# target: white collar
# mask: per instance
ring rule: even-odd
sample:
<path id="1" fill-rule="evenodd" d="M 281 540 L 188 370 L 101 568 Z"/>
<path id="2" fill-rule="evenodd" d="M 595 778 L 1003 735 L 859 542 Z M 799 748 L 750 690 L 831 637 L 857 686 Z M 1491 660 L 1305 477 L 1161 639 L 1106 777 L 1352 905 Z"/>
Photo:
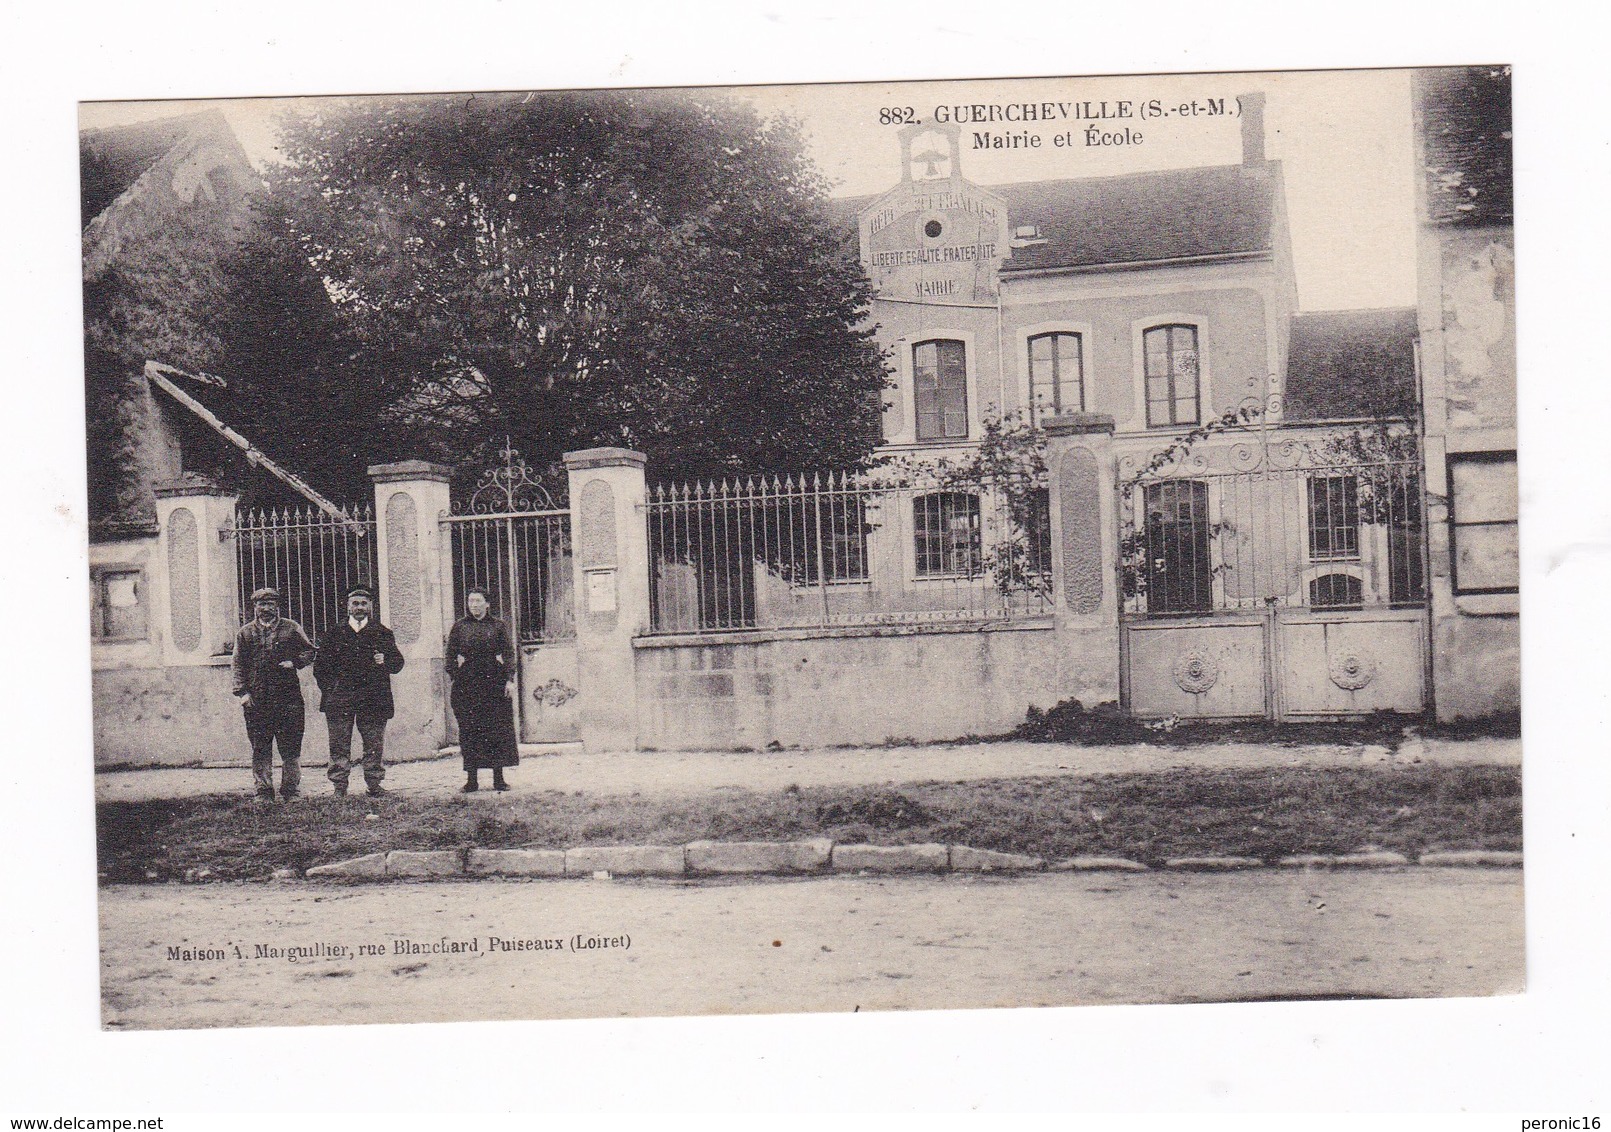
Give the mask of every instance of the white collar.
<path id="1" fill-rule="evenodd" d="M 361 622 L 349 616 L 348 621 L 349 625 L 355 633 L 361 632 L 364 627 L 368 624 L 368 620 Z"/>

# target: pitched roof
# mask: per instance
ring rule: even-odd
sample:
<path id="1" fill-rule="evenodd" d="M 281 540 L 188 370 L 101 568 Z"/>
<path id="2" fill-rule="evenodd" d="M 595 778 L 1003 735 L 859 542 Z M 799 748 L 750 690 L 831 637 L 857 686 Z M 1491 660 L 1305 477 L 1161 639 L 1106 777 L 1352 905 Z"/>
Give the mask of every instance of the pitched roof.
<path id="1" fill-rule="evenodd" d="M 1415 390 L 1415 344 L 1418 316 L 1414 307 L 1301 313 L 1292 316 L 1283 416 L 1286 421 L 1351 419 L 1397 412 L 1413 401 Z"/>
<path id="2" fill-rule="evenodd" d="M 81 130 L 79 135 L 81 180 L 81 225 L 86 225 L 162 158 L 183 141 L 196 135 L 229 132 L 227 123 L 220 111 L 210 110 L 140 123 Z"/>
<path id="3" fill-rule="evenodd" d="M 1426 219 L 1437 224 L 1477 225 L 1513 223 L 1511 78 L 1508 66 L 1433 68 L 1416 73 L 1416 117 L 1422 148 Z"/>
<path id="4" fill-rule="evenodd" d="M 1010 227 L 1036 226 L 1038 241 L 1019 247 L 1001 264 L 1001 272 L 1119 266 L 1224 256 L 1269 254 L 1273 247 L 1273 223 L 1278 162 L 1171 170 L 1099 178 L 1067 179 L 986 186 L 1007 202 Z M 877 198 L 865 196 L 830 201 L 831 214 L 853 228 L 860 213 Z"/>
<path id="5" fill-rule="evenodd" d="M 180 215 L 207 212 L 222 238 L 238 232 L 247 214 L 246 199 L 261 190 L 262 183 L 224 116 L 215 110 L 147 123 L 80 131 L 81 203 L 84 210 L 81 242 L 84 282 L 91 282 Z"/>
<path id="6" fill-rule="evenodd" d="M 1255 164 L 1173 170 L 1100 178 L 1022 183 L 992 187 L 1009 203 L 1009 222 L 1014 228 L 1034 224 L 1042 242 L 1014 249 L 1002 272 L 1119 265 L 1248 254 L 1267 254 L 1272 250 L 1275 176 L 1273 163 Z"/>

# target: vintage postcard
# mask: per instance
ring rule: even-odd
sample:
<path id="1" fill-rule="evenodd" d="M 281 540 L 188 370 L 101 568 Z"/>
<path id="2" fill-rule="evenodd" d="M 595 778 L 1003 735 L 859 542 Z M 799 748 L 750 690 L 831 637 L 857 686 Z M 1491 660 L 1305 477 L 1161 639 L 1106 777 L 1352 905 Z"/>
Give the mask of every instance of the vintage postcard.
<path id="1" fill-rule="evenodd" d="M 1514 258 L 1509 68 L 1473 67 L 80 105 L 79 131 L 102 1021 L 111 1030 L 474 1020 L 1495 995 L 1524 989 Z"/>

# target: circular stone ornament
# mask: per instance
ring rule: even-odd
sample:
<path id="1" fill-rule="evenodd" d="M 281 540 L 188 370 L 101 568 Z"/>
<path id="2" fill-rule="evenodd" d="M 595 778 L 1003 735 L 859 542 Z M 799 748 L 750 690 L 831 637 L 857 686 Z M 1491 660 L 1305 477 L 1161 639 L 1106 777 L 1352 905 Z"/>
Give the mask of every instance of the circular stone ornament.
<path id="1" fill-rule="evenodd" d="M 1343 690 L 1354 691 L 1363 688 L 1371 682 L 1377 672 L 1377 663 L 1373 658 L 1352 652 L 1334 654 L 1330 659 L 1329 672 L 1331 681 Z"/>
<path id="2" fill-rule="evenodd" d="M 1173 677 L 1178 686 L 1184 691 L 1191 694 L 1200 694 L 1208 691 L 1217 682 L 1219 675 L 1219 667 L 1214 659 L 1197 652 L 1190 652 L 1179 657 L 1173 667 Z"/>

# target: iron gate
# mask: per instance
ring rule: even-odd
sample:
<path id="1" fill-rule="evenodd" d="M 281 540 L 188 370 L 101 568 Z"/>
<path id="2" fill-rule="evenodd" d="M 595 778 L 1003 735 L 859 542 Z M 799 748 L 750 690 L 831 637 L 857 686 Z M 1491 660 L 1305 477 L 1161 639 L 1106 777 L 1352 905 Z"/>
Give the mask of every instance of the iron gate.
<path id="1" fill-rule="evenodd" d="M 455 617 L 465 615 L 467 593 L 475 588 L 486 592 L 493 614 L 509 625 L 518 657 L 516 688 L 517 732 L 525 743 L 572 741 L 579 737 L 576 715 L 577 674 L 570 520 L 570 510 L 555 506 L 551 494 L 529 471 L 512 448 L 505 445 L 503 466 L 485 473 L 462 505 L 440 520 L 451 554 L 450 576 Z"/>
<path id="2" fill-rule="evenodd" d="M 1298 442 L 1274 446 L 1237 445 L 1220 453 L 1235 470 L 1216 470 L 1206 455 L 1166 471 L 1133 474 L 1118 485 L 1121 687 L 1126 708 L 1137 717 L 1268 718 L 1280 719 L 1345 717 L 1386 710 L 1419 714 L 1428 704 L 1425 504 L 1418 458 L 1338 463 Z"/>

